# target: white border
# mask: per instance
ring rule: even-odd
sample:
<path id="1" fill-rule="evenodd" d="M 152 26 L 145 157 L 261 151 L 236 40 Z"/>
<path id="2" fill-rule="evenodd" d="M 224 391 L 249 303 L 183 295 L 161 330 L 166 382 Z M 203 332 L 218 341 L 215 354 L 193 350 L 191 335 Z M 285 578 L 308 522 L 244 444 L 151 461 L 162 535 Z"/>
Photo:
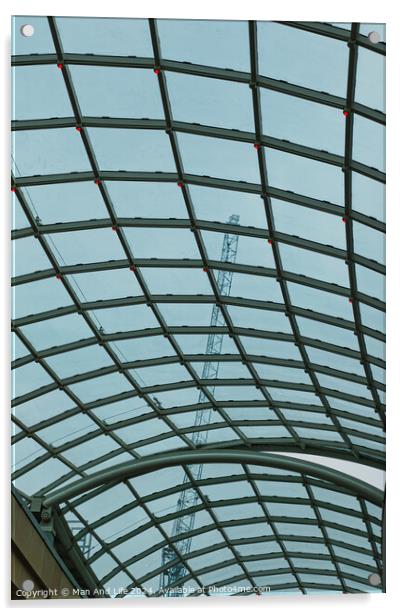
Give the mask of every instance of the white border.
<path id="1" fill-rule="evenodd" d="M 402 295 L 399 288 L 401 278 L 402 208 L 400 181 L 402 170 L 400 151 L 402 142 L 401 127 L 401 11 L 396 2 L 385 0 L 374 2 L 367 0 L 341 0 L 331 3 L 320 0 L 283 0 L 272 4 L 265 0 L 250 0 L 237 4 L 223 0 L 204 0 L 196 4 L 182 0 L 149 0 L 142 2 L 115 0 L 106 4 L 86 0 L 71 0 L 58 4 L 54 1 L 3 0 L 0 10 L 0 22 L 3 57 L 1 65 L 1 96 L 3 144 L 1 151 L 2 195 L 0 237 L 0 287 L 3 292 L 1 305 L 2 326 L 0 336 L 1 361 L 2 367 L 0 389 L 2 393 L 2 434 L 4 438 L 2 476 L 3 485 L 1 537 L 1 600 L 5 608 L 20 611 L 28 609 L 58 608 L 88 613 L 100 609 L 129 609 L 142 613 L 157 610 L 168 614 L 185 609 L 197 613 L 206 608 L 205 600 L 212 611 L 221 610 L 236 614 L 245 609 L 261 612 L 271 609 L 286 616 L 296 611 L 300 616 L 318 614 L 325 610 L 325 615 L 337 614 L 342 610 L 365 616 L 377 615 L 382 611 L 388 614 L 402 602 L 399 595 L 402 547 L 400 537 L 402 502 L 400 472 L 401 428 L 402 406 L 398 385 L 401 378 L 399 357 L 402 338 L 402 332 L 398 324 L 401 319 Z M 389 421 L 387 451 L 388 464 L 387 479 L 388 504 L 387 511 L 387 595 L 307 596 L 281 596 L 258 598 L 159 599 L 118 601 L 104 600 L 88 601 L 79 605 L 76 601 L 37 601 L 24 604 L 9 600 L 9 496 L 9 440 L 8 410 L 9 406 L 9 333 L 9 310 L 8 301 L 9 259 L 8 250 L 10 217 L 9 164 L 9 68 L 11 15 L 48 15 L 75 16 L 147 17 L 184 18 L 292 20 L 387 23 L 387 214 L 388 232 L 387 239 L 388 363 L 387 376 Z"/>

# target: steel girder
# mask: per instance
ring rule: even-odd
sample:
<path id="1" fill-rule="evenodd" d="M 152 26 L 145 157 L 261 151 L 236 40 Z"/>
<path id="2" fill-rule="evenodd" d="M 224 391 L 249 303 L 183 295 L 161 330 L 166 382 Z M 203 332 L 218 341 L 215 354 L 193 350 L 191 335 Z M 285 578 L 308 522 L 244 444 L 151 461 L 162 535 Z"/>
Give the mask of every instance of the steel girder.
<path id="1" fill-rule="evenodd" d="M 28 66 L 52 64 L 56 65 L 61 59 L 67 65 L 79 65 L 113 67 L 151 69 L 155 68 L 155 60 L 151 58 L 143 58 L 119 56 L 111 56 L 92 54 L 84 54 L 61 53 L 53 54 L 18 55 L 12 57 L 12 66 Z M 345 108 L 345 99 L 334 95 L 263 76 L 258 74 L 256 85 L 263 88 L 341 109 Z M 248 84 L 253 83 L 251 73 L 244 72 L 183 62 L 160 59 L 160 70 L 165 71 L 170 71 L 231 81 Z M 385 124 L 385 113 L 355 102 L 352 110 L 356 113 L 381 124 Z"/>
<path id="2" fill-rule="evenodd" d="M 51 507 L 69 497 L 75 499 L 62 506 L 63 515 L 71 509 L 77 515 L 76 507 L 125 477 L 135 476 L 137 472 L 151 472 L 161 464 L 163 468 L 197 459 L 207 454 L 209 460 L 224 462 L 239 461 L 248 482 L 252 485 L 256 496 L 215 501 L 207 500 L 200 489 L 209 485 L 239 481 L 238 475 L 195 480 L 188 466 L 184 466 L 191 486 L 200 494 L 200 504 L 196 506 L 197 511 L 206 507 L 212 518 L 212 524 L 194 529 L 187 534 L 194 536 L 218 529 L 225 541 L 191 553 L 184 564 L 189 573 L 181 582 L 192 579 L 198 581 L 198 576 L 222 568 L 219 563 L 194 571 L 187 561 L 197 556 L 226 547 L 232 551 L 235 560 L 224 561 L 223 565 L 235 562 L 241 566 L 263 557 L 240 558 L 235 546 L 249 542 L 276 541 L 282 551 L 272 554 L 270 558 L 281 556 L 288 560 L 289 570 L 294 576 L 296 585 L 301 592 L 305 592 L 305 585 L 298 576 L 303 574 L 326 575 L 327 570 L 295 567 L 291 558 L 309 558 L 308 544 L 324 543 L 330 556 L 317 556 L 317 563 L 324 558 L 335 565 L 334 580 L 339 579 L 344 592 L 354 592 L 349 589 L 347 580 L 368 584 L 366 579 L 358 576 L 344 574 L 339 567 L 348 564 L 373 573 L 374 568 L 362 566 L 358 560 L 346 559 L 334 553 L 334 547 L 348 548 L 350 554 L 370 554 L 365 548 L 330 538 L 326 528 L 361 537 L 367 537 L 374 545 L 380 541 L 380 537 L 373 535 L 371 524 L 381 522 L 368 514 L 365 499 L 380 506 L 383 496 L 382 492 L 337 471 L 329 471 L 335 475 L 330 479 L 327 468 L 292 458 L 274 455 L 260 454 L 249 457 L 242 452 L 205 452 L 197 451 L 189 455 L 189 452 L 172 452 L 143 459 L 130 465 L 124 464 L 107 471 L 101 471 L 90 478 L 75 483 L 63 490 L 44 496 L 43 504 Z M 127 484 L 133 494 L 133 503 L 125 505 L 84 528 L 74 539 L 76 541 L 88 531 L 98 539 L 97 528 L 105 524 L 114 517 L 130 511 L 133 507 L 141 507 L 149 516 L 148 522 L 111 541 L 99 540 L 100 548 L 88 560 L 89 565 L 103 554 L 112 554 L 113 549 L 127 540 L 135 538 L 148 529 L 155 527 L 162 533 L 163 541 L 144 550 L 128 560 L 121 562 L 101 579 L 101 583 L 106 584 L 114 575 L 167 545 L 174 545 L 175 538 L 170 538 L 163 529 L 167 522 L 180 514 L 175 512 L 155 518 L 147 504 L 155 500 L 183 490 L 181 484 L 146 496 L 140 496 L 132 484 Z M 266 497 L 260 493 L 256 483 L 258 479 L 267 479 L 275 481 L 301 482 L 307 490 L 308 499 L 279 497 L 279 501 L 288 504 L 308 504 L 312 506 L 323 536 L 315 537 L 280 534 L 276 527 L 278 523 L 313 524 L 313 519 L 276 516 L 269 513 L 270 503 L 278 502 L 278 497 Z M 337 491 L 356 494 L 361 504 L 361 513 L 332 504 L 322 502 L 314 496 L 310 486 L 320 486 Z M 236 505 L 257 502 L 265 515 L 220 522 L 215 513 L 216 508 Z M 272 534 L 251 539 L 235 540 L 229 538 L 225 530 L 233 526 L 258 524 L 266 522 L 271 529 Z M 321 517 L 320 507 L 357 517 L 361 515 L 367 526 L 367 536 L 363 531 L 351 528 L 335 522 L 324 522 Z M 135 579 L 129 587 L 144 588 L 144 584 L 160 572 L 163 566 Z M 269 466 L 299 472 L 300 476 L 281 476 L 269 474 Z M 306 547 L 305 552 L 293 552 L 285 546 L 285 542 L 302 540 Z M 248 464 L 268 466 L 263 475 L 248 469 Z M 375 548 L 377 571 L 382 572 L 381 558 Z M 261 575 L 273 574 L 268 567 Z M 176 550 L 177 560 L 182 557 Z M 246 577 L 251 575 L 246 567 Z M 324 583 L 323 588 L 328 588 L 328 583 Z M 241 580 L 241 576 L 230 581 Z M 110 483 L 102 483 L 107 479 Z"/>
<path id="3" fill-rule="evenodd" d="M 324 151 L 301 145 L 262 134 L 260 140 L 263 146 L 310 159 L 342 168 L 344 167 L 344 157 Z M 170 129 L 180 133 L 185 133 L 254 144 L 255 134 L 251 132 L 205 126 L 197 124 L 176 121 L 172 121 Z M 106 128 L 162 130 L 167 131 L 169 128 L 166 121 L 148 119 L 100 118 L 83 116 L 81 122 L 81 128 L 99 127 Z M 60 118 L 12 121 L 12 127 L 13 131 L 76 127 L 76 118 Z M 350 168 L 354 171 L 380 182 L 385 183 L 385 174 L 382 172 L 357 161 L 350 161 Z"/>
<path id="4" fill-rule="evenodd" d="M 328 467 L 300 459 L 266 453 L 243 450 L 212 450 L 200 449 L 196 451 L 176 451 L 144 457 L 136 461 L 120 464 L 113 467 L 104 469 L 45 495 L 42 506 L 47 507 L 59 504 L 106 483 L 119 482 L 164 468 L 181 465 L 188 465 L 200 463 L 219 463 L 248 464 L 266 467 L 271 467 L 313 476 L 341 487 L 355 495 L 371 502 L 379 507 L 383 506 L 383 492 L 373 486 L 346 474 Z"/>

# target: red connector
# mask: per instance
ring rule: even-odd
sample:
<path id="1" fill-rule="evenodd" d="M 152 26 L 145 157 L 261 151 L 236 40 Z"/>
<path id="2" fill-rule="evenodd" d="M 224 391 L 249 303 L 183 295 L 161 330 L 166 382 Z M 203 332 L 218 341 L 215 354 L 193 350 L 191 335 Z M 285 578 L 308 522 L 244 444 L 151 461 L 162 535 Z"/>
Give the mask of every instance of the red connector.
<path id="1" fill-rule="evenodd" d="M 153 70 L 156 75 L 159 75 L 160 73 L 160 69 L 158 68 L 154 68 Z"/>
<path id="2" fill-rule="evenodd" d="M 184 187 L 184 183 L 182 182 L 178 182 L 177 185 L 179 188 L 183 188 Z"/>
<path id="3" fill-rule="evenodd" d="M 96 179 L 95 182 L 96 185 L 100 185 L 101 184 L 101 180 L 100 179 Z"/>
<path id="4" fill-rule="evenodd" d="M 63 64 L 62 63 L 58 63 L 57 66 L 60 70 L 61 69 L 63 68 Z"/>
<path id="5" fill-rule="evenodd" d="M 81 132 L 82 130 L 82 128 L 78 126 L 76 127 L 76 131 Z"/>
<path id="6" fill-rule="evenodd" d="M 257 143 L 255 143 L 254 146 L 255 149 L 258 150 L 261 148 L 261 144 Z"/>
<path id="7" fill-rule="evenodd" d="M 343 112 L 343 115 L 346 117 L 350 116 L 349 115 L 349 111 L 345 109 Z"/>

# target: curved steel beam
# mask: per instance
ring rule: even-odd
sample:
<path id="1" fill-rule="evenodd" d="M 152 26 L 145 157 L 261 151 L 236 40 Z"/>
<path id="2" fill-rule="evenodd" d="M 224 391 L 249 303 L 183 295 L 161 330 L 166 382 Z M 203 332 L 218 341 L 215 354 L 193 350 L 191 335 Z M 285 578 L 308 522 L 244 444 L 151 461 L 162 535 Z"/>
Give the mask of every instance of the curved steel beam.
<path id="1" fill-rule="evenodd" d="M 104 181 L 162 182 L 169 183 L 176 183 L 183 180 L 184 184 L 202 186 L 220 189 L 237 191 L 261 196 L 263 191 L 261 184 L 235 180 L 231 180 L 209 176 L 202 176 L 183 172 L 181 179 L 177 173 L 172 172 L 115 170 L 99 170 L 99 180 Z M 82 171 L 77 172 L 23 176 L 12 178 L 12 184 L 17 190 L 22 187 L 49 185 L 55 184 L 93 181 L 97 178 L 92 171 Z M 328 201 L 322 200 L 279 188 L 269 186 L 268 191 L 269 197 L 300 205 L 322 212 L 334 214 L 340 217 L 344 216 L 344 207 Z M 352 214 L 355 220 L 365 222 L 370 218 L 356 211 Z"/>
<path id="2" fill-rule="evenodd" d="M 260 141 L 263 146 L 291 154 L 311 159 L 319 162 L 336 166 L 340 168 L 344 167 L 344 158 L 339 155 L 263 134 Z M 255 142 L 255 133 L 185 122 L 172 121 L 171 129 L 177 132 L 228 140 L 252 144 Z M 165 130 L 169 128 L 166 120 L 121 118 L 107 118 L 82 116 L 81 128 L 91 128 L 91 127 L 152 130 Z M 12 125 L 12 131 L 59 129 L 59 128 L 76 127 L 76 120 L 73 116 L 64 118 L 58 118 L 23 120 L 13 120 Z M 376 181 L 385 182 L 385 173 L 353 159 L 350 164 L 351 169 Z"/>
<path id="3" fill-rule="evenodd" d="M 277 23 L 309 32 L 346 42 L 348 42 L 350 38 L 350 33 L 347 29 L 338 27 L 328 23 L 314 22 L 306 22 L 278 21 Z M 357 44 L 381 55 L 386 55 L 386 44 L 383 42 L 375 43 L 371 43 L 367 36 L 361 34 L 357 34 L 355 39 Z"/>
<path id="4" fill-rule="evenodd" d="M 282 278 L 287 281 L 330 293 L 349 298 L 351 293 L 350 288 L 303 275 L 287 271 L 282 271 Z M 215 270 L 229 271 L 234 273 L 271 278 L 279 278 L 276 268 L 268 268 L 260 266 L 246 265 L 235 263 L 207 260 L 206 265 L 208 269 Z M 130 261 L 126 259 L 120 259 L 101 262 L 62 266 L 58 266 L 58 271 L 62 276 L 84 273 L 130 268 Z M 200 259 L 170 259 L 148 258 L 134 258 L 135 267 L 153 268 L 196 269 L 202 270 L 204 266 L 204 261 Z M 23 274 L 12 279 L 12 286 L 17 286 L 56 276 L 56 269 L 49 269 Z M 356 299 L 378 310 L 385 312 L 385 302 L 375 297 L 356 291 L 355 295 Z"/>
<path id="5" fill-rule="evenodd" d="M 259 75 L 256 83 L 259 87 L 289 95 L 336 108 L 341 110 L 345 108 L 345 98 L 264 76 Z M 225 80 L 246 84 L 250 84 L 252 80 L 252 74 L 247 72 L 170 60 L 161 59 L 160 64 L 161 70 Z M 78 65 L 148 69 L 153 70 L 155 66 L 155 58 L 146 58 L 122 56 L 112 56 L 92 54 L 63 53 L 63 60 L 66 65 Z M 11 59 L 12 66 L 27 66 L 52 64 L 56 65 L 59 60 L 57 54 L 37 54 L 25 55 L 13 55 Z M 378 123 L 385 124 L 385 113 L 358 103 L 353 103 L 352 111 Z"/>
<path id="6" fill-rule="evenodd" d="M 18 328 L 31 324 L 75 313 L 79 314 L 90 311 L 121 307 L 126 307 L 151 303 L 162 304 L 216 304 L 216 298 L 212 295 L 187 295 L 151 294 L 148 299 L 144 295 L 91 301 L 81 303 L 81 308 L 78 308 L 73 304 L 20 317 L 12 321 L 12 328 Z M 355 322 L 351 321 L 312 310 L 293 306 L 292 311 L 296 316 L 305 317 L 309 319 L 343 328 L 350 331 L 355 331 Z M 283 303 L 279 303 L 231 296 L 225 296 L 222 303 L 231 306 L 257 309 L 285 313 L 285 307 Z M 378 340 L 385 341 L 384 333 L 366 326 L 362 326 L 362 332 Z M 383 367 L 385 363 L 381 361 L 378 365 Z"/>
<path id="7" fill-rule="evenodd" d="M 62 502 L 105 483 L 110 483 L 117 480 L 121 481 L 164 468 L 186 464 L 228 463 L 239 464 L 249 464 L 267 467 L 273 467 L 314 476 L 349 490 L 355 495 L 359 496 L 381 507 L 383 502 L 383 493 L 378 489 L 342 472 L 317 464 L 298 459 L 278 455 L 259 452 L 231 450 L 219 450 L 176 451 L 145 457 L 139 460 L 120 464 L 97 472 L 90 476 L 78 480 L 45 496 L 42 506 L 49 507 Z"/>
<path id="8" fill-rule="evenodd" d="M 349 258 L 346 250 L 323 244 L 288 234 L 275 231 L 271 236 L 266 229 L 239 226 L 235 229 L 229 224 L 206 221 L 196 221 L 194 226 L 189 219 L 158 219 L 124 218 L 116 217 L 116 223 L 118 227 L 139 228 L 182 229 L 189 230 L 198 229 L 202 231 L 211 231 L 224 234 L 231 233 L 267 241 L 271 240 L 344 260 Z M 27 227 L 13 230 L 11 234 L 12 240 L 16 240 L 28 237 L 35 237 L 43 235 L 102 229 L 111 229 L 112 225 L 109 217 L 105 219 L 96 219 L 85 221 L 76 221 L 43 225 L 39 223 L 37 231 L 31 227 Z M 385 275 L 385 265 L 353 252 L 350 258 L 356 263 L 374 271 Z M 374 229 L 385 233 L 385 224 L 372 219 L 367 226 Z"/>

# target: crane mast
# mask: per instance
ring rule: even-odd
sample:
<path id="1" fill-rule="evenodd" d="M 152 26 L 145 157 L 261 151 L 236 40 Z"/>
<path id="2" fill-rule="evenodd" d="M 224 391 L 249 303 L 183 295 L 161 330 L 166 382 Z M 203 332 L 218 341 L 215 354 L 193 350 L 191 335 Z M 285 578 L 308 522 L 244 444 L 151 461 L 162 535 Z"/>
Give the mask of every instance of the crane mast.
<path id="1" fill-rule="evenodd" d="M 187 575 L 187 570 L 182 561 L 178 560 L 175 552 L 169 545 L 162 549 L 162 567 L 172 561 L 171 566 L 163 570 L 160 575 L 160 589 L 159 594 L 166 596 L 181 596 L 180 579 Z M 183 488 L 178 500 L 176 512 L 184 514 L 176 517 L 173 525 L 172 538 L 193 531 L 195 519 L 195 512 L 184 513 L 190 508 L 198 504 L 199 498 L 195 488 Z M 198 409 L 196 413 L 194 425 L 198 429 L 191 433 L 191 440 L 198 447 L 206 444 L 208 439 L 208 431 L 201 428 L 211 422 L 212 409 Z M 221 261 L 232 263 L 236 261 L 239 235 L 227 233 L 224 236 L 221 254 Z M 218 270 L 217 285 L 220 296 L 230 296 L 233 273 L 230 271 Z M 224 334 L 220 333 L 210 333 L 207 340 L 206 355 L 221 355 Z M 219 360 L 205 361 L 203 366 L 202 379 L 216 379 L 219 371 Z M 183 558 L 191 551 L 192 536 L 175 541 L 176 549 Z M 211 327 L 225 326 L 225 320 L 218 305 L 213 306 L 210 323 Z M 197 481 L 202 478 L 203 464 L 194 464 L 188 467 Z M 228 224 L 239 225 L 239 216 L 234 214 L 228 220 Z M 199 395 L 198 405 L 208 401 L 207 397 L 202 390 Z M 182 484 L 188 483 L 188 476 L 184 473 Z M 216 387 L 212 386 L 208 390 L 213 394 Z"/>

